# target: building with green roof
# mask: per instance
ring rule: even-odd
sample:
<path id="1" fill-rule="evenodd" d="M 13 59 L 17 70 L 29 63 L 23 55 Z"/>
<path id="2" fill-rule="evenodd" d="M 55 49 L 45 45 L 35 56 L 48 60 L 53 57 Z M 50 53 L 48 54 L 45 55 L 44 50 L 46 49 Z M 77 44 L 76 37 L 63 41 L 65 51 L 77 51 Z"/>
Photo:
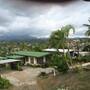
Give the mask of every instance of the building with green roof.
<path id="1" fill-rule="evenodd" d="M 41 52 L 29 51 L 17 51 L 19 52 L 15 52 L 14 54 L 24 56 L 37 57 L 42 57 L 50 54 L 47 52 Z"/>
<path id="2" fill-rule="evenodd" d="M 48 62 L 48 56 L 51 54 L 47 52 L 42 52 L 28 51 L 17 51 L 19 52 L 14 52 L 13 54 L 14 56 L 9 57 L 11 56 L 8 57 L 12 58 L 13 57 L 15 59 L 14 57 L 18 58 L 17 57 L 21 56 L 19 57 L 23 56 L 24 57 L 23 60 L 25 64 L 27 64 L 38 65 L 43 64 Z M 14 55 L 20 55 L 18 56 L 16 57 L 16 56 Z"/>
<path id="3" fill-rule="evenodd" d="M 0 60 L 4 60 L 8 58 L 5 57 L 0 57 Z"/>
<path id="4" fill-rule="evenodd" d="M 9 55 L 11 56 L 6 56 L 6 58 L 11 59 L 20 59 L 24 57 L 25 56 L 15 55 Z"/>

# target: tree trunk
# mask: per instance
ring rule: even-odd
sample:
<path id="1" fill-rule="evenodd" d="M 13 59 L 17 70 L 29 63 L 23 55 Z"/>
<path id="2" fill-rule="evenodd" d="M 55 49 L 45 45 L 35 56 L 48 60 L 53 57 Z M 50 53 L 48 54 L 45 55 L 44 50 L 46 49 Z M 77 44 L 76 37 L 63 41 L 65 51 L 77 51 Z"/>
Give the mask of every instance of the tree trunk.
<path id="1" fill-rule="evenodd" d="M 68 54 L 70 58 L 70 60 L 69 58 L 71 66 L 73 66 L 71 54 L 70 56 L 70 51 L 69 42 L 68 44 Z"/>
<path id="2" fill-rule="evenodd" d="M 63 48 L 63 54 L 66 62 L 69 68 L 69 65 L 67 61 L 66 54 L 64 49 L 64 45 Z"/>

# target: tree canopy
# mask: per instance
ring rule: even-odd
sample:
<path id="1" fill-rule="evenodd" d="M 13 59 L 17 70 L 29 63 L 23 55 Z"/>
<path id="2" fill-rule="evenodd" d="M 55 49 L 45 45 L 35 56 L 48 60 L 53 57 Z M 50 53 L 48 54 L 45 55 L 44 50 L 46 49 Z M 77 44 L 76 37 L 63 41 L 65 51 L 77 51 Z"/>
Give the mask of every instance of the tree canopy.
<path id="1" fill-rule="evenodd" d="M 74 30 L 72 31 L 75 32 L 75 30 L 73 26 L 71 25 L 67 25 L 63 27 L 62 28 L 57 30 L 53 32 L 52 33 L 49 40 L 51 47 L 58 48 L 56 49 L 60 48 L 64 48 L 65 46 L 66 41 L 69 35 L 70 30 Z"/>

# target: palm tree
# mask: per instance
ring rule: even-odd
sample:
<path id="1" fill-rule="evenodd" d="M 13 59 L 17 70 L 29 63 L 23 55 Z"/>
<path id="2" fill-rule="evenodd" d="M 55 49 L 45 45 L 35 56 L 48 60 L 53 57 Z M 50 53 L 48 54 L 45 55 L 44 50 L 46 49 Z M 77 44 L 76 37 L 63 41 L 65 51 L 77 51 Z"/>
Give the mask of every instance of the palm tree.
<path id="1" fill-rule="evenodd" d="M 61 46 L 62 49 L 63 47 L 63 51 L 64 53 L 65 44 L 67 39 L 69 35 L 70 30 L 72 29 L 74 33 L 75 31 L 75 30 L 73 26 L 71 25 L 67 25 L 63 27 L 62 28 L 57 30 L 57 31 L 52 32 L 52 33 L 50 37 L 49 41 L 51 45 L 51 47 L 55 47 L 57 50 L 58 52 L 60 50 L 58 50 Z"/>
<path id="2" fill-rule="evenodd" d="M 90 24 L 85 24 L 83 25 L 89 28 L 88 29 L 85 34 L 85 35 L 90 36 Z M 90 23 L 90 20 L 88 20 L 89 22 Z"/>
<path id="3" fill-rule="evenodd" d="M 68 41 L 68 36 L 69 38 L 70 30 L 72 30 L 74 34 L 75 31 L 75 28 L 71 25 L 67 25 L 61 28 L 61 30 L 62 30 L 64 34 L 65 42 Z M 68 47 L 67 45 L 68 48 L 68 52 L 69 50 L 69 42 L 68 43 Z"/>
<path id="4" fill-rule="evenodd" d="M 62 28 L 57 30 L 58 31 L 55 31 L 51 34 L 49 42 L 50 42 L 51 47 L 55 47 L 56 48 L 58 53 L 59 53 L 59 48 L 63 48 L 63 53 L 65 60 L 66 58 L 66 54 L 64 49 L 65 49 L 66 42 L 69 35 L 70 30 L 73 30 L 73 33 L 75 31 L 74 27 L 71 25 L 67 25 L 63 27 Z M 68 46 L 68 48 L 69 48 L 69 47 Z"/>
<path id="5" fill-rule="evenodd" d="M 59 30 L 52 32 L 51 36 L 50 37 L 49 42 L 51 47 L 55 47 L 59 53 L 59 48 L 62 47 L 63 47 L 64 39 L 64 34 L 61 30 L 57 29 Z"/>
<path id="6" fill-rule="evenodd" d="M 72 30 L 73 33 L 75 33 L 75 28 L 71 25 L 66 25 L 66 26 L 61 28 L 64 33 L 65 40 L 68 50 L 69 60 L 72 66 L 72 59 L 70 53 L 70 47 L 68 38 L 71 30 Z M 67 42 L 66 43 L 66 41 L 67 41 Z M 63 49 L 64 51 L 64 48 Z"/>

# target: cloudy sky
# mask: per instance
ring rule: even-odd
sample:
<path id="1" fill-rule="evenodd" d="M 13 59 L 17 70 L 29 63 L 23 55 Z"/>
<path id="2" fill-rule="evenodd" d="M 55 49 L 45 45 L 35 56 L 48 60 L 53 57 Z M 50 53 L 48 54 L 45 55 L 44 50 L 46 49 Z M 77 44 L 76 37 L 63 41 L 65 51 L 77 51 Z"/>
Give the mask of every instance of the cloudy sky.
<path id="1" fill-rule="evenodd" d="M 77 0 L 76 2 L 66 3 L 48 3 L 38 2 L 34 2 L 27 0 L 0 0 L 0 37 L 5 36 L 24 36 L 31 36 L 40 38 L 43 37 L 50 37 L 48 36 L 52 33 L 51 32 L 65 25 L 70 24 L 74 26 L 76 30 L 75 34 L 73 35 L 69 35 L 72 37 L 83 37 L 85 32 L 88 29 L 82 25 L 89 22 L 88 21 L 89 17 L 90 19 L 90 2 L 86 2 L 82 0 Z"/>

